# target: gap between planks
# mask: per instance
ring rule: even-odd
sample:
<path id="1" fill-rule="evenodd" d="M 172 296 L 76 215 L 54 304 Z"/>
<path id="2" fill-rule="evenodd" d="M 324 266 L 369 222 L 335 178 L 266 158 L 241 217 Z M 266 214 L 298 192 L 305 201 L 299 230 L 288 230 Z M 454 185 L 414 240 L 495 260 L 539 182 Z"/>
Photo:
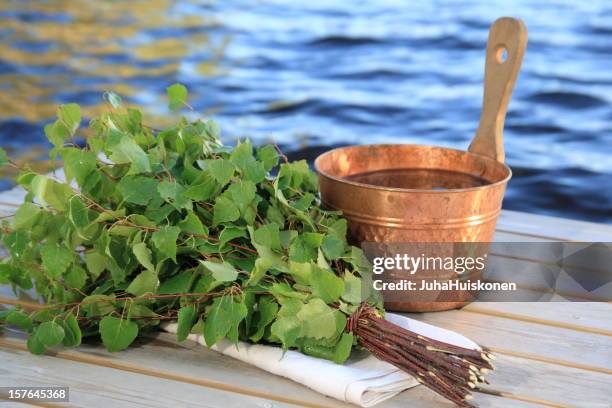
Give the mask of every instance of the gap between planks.
<path id="1" fill-rule="evenodd" d="M 523 396 L 510 393 L 481 388 L 473 391 L 481 393 L 502 398 L 507 398 L 530 403 L 535 404 L 541 405 L 554 408 L 576 408 L 570 405 L 566 405 L 550 401 L 536 398 Z"/>
<path id="2" fill-rule="evenodd" d="M 515 351 L 505 349 L 492 346 L 487 346 L 488 349 L 495 353 L 536 361 L 553 364 L 594 372 L 612 375 L 612 369 L 607 368 L 581 364 L 573 362 L 551 358 Z"/>

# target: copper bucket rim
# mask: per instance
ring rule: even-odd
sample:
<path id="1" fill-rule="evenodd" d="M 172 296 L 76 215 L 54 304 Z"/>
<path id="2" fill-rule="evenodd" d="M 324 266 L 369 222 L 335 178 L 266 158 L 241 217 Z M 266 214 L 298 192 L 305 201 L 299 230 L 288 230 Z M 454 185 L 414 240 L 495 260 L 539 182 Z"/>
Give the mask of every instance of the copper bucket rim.
<path id="1" fill-rule="evenodd" d="M 420 144 L 385 143 L 381 144 L 352 145 L 335 148 L 321 154 L 315 159 L 314 166 L 317 173 L 321 176 L 337 182 L 363 188 L 401 193 L 421 193 L 436 194 L 463 193 L 492 188 L 507 184 L 512 176 L 512 171 L 510 167 L 504 163 L 486 156 L 459 149 L 450 148 L 438 146 L 422 145 Z M 425 189 L 414 189 L 391 187 L 386 187 L 363 183 L 332 175 L 322 170 L 320 164 L 324 160 L 329 156 L 336 152 L 349 149 L 369 148 L 373 147 L 382 148 L 393 148 L 397 146 L 419 148 L 436 149 L 453 151 L 470 156 L 474 156 L 483 161 L 488 165 L 501 166 L 507 171 L 507 176 L 500 180 L 480 186 L 464 188 L 446 189 L 441 190 Z M 428 170 L 436 170 L 437 168 L 432 167 Z"/>

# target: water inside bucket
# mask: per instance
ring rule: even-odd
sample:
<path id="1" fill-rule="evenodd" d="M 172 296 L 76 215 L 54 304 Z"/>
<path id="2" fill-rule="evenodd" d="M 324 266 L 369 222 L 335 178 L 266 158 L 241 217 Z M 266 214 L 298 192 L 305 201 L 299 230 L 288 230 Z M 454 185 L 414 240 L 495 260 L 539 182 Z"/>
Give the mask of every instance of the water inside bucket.
<path id="1" fill-rule="evenodd" d="M 388 169 L 370 172 L 355 174 L 345 177 L 346 180 L 383 187 L 409 189 L 418 189 L 441 190 L 479 187 L 490 183 L 486 180 L 471 174 L 435 169 Z"/>

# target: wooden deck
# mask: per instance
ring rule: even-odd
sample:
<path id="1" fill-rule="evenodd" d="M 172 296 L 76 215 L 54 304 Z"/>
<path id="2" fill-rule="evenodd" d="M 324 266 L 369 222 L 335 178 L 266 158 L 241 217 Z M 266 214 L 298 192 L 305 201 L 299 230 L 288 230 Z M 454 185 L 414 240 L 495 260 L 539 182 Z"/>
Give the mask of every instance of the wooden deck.
<path id="1" fill-rule="evenodd" d="M 161 333 L 123 352 L 109 353 L 99 346 L 85 345 L 76 350 L 58 350 L 46 356 L 34 356 L 27 353 L 23 335 L 16 332 L 6 332 L 0 339 L 0 386 L 66 385 L 70 387 L 70 404 L 51 403 L 31 406 L 142 407 L 248 407 L 267 408 L 299 406 L 310 407 L 344 407 L 350 405 L 328 398 L 294 382 L 278 377 L 189 342 L 177 343 L 172 335 Z M 490 348 L 497 354 L 496 369 L 490 376 L 490 392 L 475 394 L 475 403 L 481 407 L 612 407 L 612 305 L 607 302 L 556 303 L 477 303 L 455 311 L 409 315 L 414 318 L 457 331 Z M 498 223 L 497 240 L 527 242 L 564 240 L 612 242 L 612 226 L 504 211 Z M 420 385 L 376 407 L 444 408 L 452 405 Z M 0 288 L 0 304 L 28 304 L 27 300 L 15 300 L 7 288 Z M 11 212 L 12 204 L 5 202 L 0 211 Z"/>

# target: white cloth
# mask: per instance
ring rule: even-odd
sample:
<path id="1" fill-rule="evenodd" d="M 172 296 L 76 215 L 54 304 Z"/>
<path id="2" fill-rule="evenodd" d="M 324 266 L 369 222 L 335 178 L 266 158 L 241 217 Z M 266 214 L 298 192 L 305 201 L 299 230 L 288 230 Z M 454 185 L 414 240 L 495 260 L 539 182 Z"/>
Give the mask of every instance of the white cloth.
<path id="1" fill-rule="evenodd" d="M 371 407 L 419 384 L 413 377 L 390 364 L 382 361 L 367 353 L 354 353 L 348 361 L 341 365 L 325 360 L 305 355 L 299 352 L 290 350 L 284 353 L 280 347 L 239 342 L 237 346 L 225 339 L 211 348 L 214 350 L 252 365 L 264 370 L 290 379 L 328 396 L 363 407 Z M 457 333 L 402 316 L 388 313 L 386 320 L 428 337 L 467 348 L 478 348 L 477 344 Z M 161 327 L 167 332 L 176 333 L 177 323 L 168 323 Z M 191 334 L 188 339 L 206 345 L 203 335 Z"/>

